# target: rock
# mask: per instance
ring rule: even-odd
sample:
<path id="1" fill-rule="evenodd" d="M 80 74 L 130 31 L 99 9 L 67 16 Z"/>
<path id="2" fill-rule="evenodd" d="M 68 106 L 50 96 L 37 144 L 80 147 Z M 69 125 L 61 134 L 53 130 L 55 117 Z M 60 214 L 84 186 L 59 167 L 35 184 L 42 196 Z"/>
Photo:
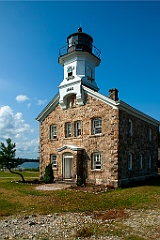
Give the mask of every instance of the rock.
<path id="1" fill-rule="evenodd" d="M 144 235 L 148 239 L 159 239 L 158 233 L 160 226 L 160 210 L 133 210 L 125 210 L 127 217 L 120 219 L 104 219 L 106 220 L 95 218 L 95 214 L 91 213 L 58 213 L 46 215 L 45 216 L 33 215 L 25 217 L 20 216 L 15 218 L 16 217 L 9 217 L 5 219 L 0 221 L 0 240 L 10 239 L 13 240 L 21 240 L 25 239 L 40 240 L 48 239 L 46 240 L 58 240 L 62 239 L 69 240 L 75 240 L 77 231 L 84 228 L 88 226 L 99 226 L 103 229 L 104 227 L 104 233 L 102 230 L 100 236 L 95 234 L 86 239 L 93 240 L 122 240 L 123 238 L 115 235 L 117 231 L 121 231 L 123 236 L 127 236 L 134 235 L 143 237 Z M 106 234 L 106 229 L 110 229 L 109 233 Z M 149 227 L 150 231 L 146 231 Z M 80 240 L 85 239 L 81 237 Z"/>

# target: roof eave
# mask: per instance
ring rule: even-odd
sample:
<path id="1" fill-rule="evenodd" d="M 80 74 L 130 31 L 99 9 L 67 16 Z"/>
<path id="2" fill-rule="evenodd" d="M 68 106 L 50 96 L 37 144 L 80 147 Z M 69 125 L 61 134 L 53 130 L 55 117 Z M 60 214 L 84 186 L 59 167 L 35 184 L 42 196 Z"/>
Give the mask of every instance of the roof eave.
<path id="1" fill-rule="evenodd" d="M 141 111 L 136 109 L 133 107 L 132 107 L 126 103 L 121 100 L 118 100 L 116 103 L 117 107 L 121 110 L 123 110 L 143 120 L 148 122 L 149 123 L 157 126 L 160 125 L 160 121 L 157 120 L 146 114 Z"/>
<path id="2" fill-rule="evenodd" d="M 57 105 L 58 105 L 59 101 L 59 93 L 57 93 L 54 97 L 42 111 L 37 117 L 36 120 L 40 122 L 41 122 L 49 115 L 52 110 L 54 110 Z"/>
<path id="3" fill-rule="evenodd" d="M 98 99 L 109 105 L 114 109 L 118 109 L 123 110 L 145 121 L 146 121 L 151 124 L 158 126 L 160 125 L 160 121 L 159 121 L 144 113 L 138 110 L 133 107 L 132 107 L 126 103 L 121 100 L 113 101 L 115 100 L 110 99 L 110 98 L 92 90 L 85 86 L 83 86 L 84 91 L 85 91 L 92 96 L 97 98 Z"/>

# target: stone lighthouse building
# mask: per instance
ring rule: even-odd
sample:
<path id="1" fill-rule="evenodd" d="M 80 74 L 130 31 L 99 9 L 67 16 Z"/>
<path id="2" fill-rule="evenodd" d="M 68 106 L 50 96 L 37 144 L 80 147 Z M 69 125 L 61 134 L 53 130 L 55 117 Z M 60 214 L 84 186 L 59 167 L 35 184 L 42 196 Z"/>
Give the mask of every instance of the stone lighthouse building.
<path id="1" fill-rule="evenodd" d="M 148 177 L 158 175 L 158 169 L 157 165 L 158 159 L 158 136 L 159 122 L 151 117 L 130 106 L 118 98 L 118 90 L 115 88 L 109 90 L 109 97 L 105 96 L 99 93 L 99 89 L 97 85 L 95 70 L 100 64 L 100 51 L 94 46 L 92 37 L 85 33 L 79 28 L 77 32 L 68 36 L 67 41 L 67 45 L 59 50 L 59 64 L 61 64 L 64 70 L 64 77 L 59 86 L 59 91 L 39 115 L 36 119 L 40 122 L 40 176 L 43 177 L 45 168 L 49 163 L 52 163 L 55 179 L 63 181 L 69 180 L 76 181 L 77 177 L 86 178 L 86 182 L 91 182 L 97 184 L 109 184 L 115 187 L 123 185 L 135 180 L 142 180 Z"/>

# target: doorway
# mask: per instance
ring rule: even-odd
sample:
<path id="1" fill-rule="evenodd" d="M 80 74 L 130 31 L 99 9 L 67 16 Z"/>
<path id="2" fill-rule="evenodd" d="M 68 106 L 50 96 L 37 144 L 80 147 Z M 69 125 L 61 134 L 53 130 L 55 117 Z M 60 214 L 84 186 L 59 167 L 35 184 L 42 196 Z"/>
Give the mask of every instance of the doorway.
<path id="1" fill-rule="evenodd" d="M 65 153 L 64 155 L 63 153 L 63 157 L 62 162 L 63 160 L 62 164 L 63 162 L 62 167 L 63 175 L 63 179 L 71 179 L 72 177 L 72 165 L 73 155 L 69 153 Z"/>

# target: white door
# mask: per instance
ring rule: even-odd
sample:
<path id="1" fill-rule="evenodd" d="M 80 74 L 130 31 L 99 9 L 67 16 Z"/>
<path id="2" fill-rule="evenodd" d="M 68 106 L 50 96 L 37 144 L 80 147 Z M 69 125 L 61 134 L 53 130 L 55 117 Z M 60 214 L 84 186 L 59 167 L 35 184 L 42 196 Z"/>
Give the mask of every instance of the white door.
<path id="1" fill-rule="evenodd" d="M 63 157 L 63 177 L 64 179 L 68 179 L 72 178 L 72 158 L 74 157 L 69 154 L 65 154 Z"/>

